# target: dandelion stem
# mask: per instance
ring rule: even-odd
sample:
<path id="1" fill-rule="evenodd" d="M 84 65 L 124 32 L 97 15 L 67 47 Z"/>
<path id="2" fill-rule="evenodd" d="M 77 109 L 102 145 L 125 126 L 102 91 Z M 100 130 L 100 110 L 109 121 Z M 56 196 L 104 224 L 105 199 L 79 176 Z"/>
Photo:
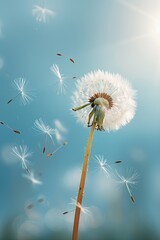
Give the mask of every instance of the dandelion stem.
<path id="1" fill-rule="evenodd" d="M 74 111 L 81 110 L 82 108 L 86 108 L 85 107 L 90 105 L 90 103 L 88 103 L 86 104 L 79 107 L 78 107 L 71 109 Z"/>
<path id="2" fill-rule="evenodd" d="M 84 158 L 83 168 L 82 171 L 81 178 L 80 182 L 78 195 L 77 200 L 77 204 L 75 214 L 73 230 L 72 236 L 72 240 L 78 240 L 78 234 L 79 224 L 81 209 L 78 205 L 82 205 L 83 196 L 84 194 L 84 190 L 86 178 L 88 167 L 89 158 L 92 144 L 92 142 L 94 134 L 95 126 L 97 124 L 93 124 L 92 126 L 88 140 L 88 141 Z"/>

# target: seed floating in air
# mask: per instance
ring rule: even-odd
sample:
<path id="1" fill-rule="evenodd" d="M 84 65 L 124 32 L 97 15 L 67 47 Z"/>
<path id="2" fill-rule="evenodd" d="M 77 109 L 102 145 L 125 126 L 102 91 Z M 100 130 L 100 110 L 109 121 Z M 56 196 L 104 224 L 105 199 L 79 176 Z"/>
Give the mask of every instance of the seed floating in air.
<path id="1" fill-rule="evenodd" d="M 74 59 L 64 55 L 65 54 L 59 53 L 55 54 L 58 56 L 63 56 L 69 59 L 70 62 L 75 63 L 75 60 Z"/>
<path id="2" fill-rule="evenodd" d="M 22 133 L 18 130 L 14 129 L 5 123 L 1 121 L 0 120 L 0 124 L 3 125 L 9 129 L 17 134 L 18 134 Z"/>
<path id="3" fill-rule="evenodd" d="M 68 144 L 68 142 L 66 141 L 56 149 L 51 153 L 47 154 L 47 156 L 48 158 L 52 156 L 54 155 L 52 154 L 54 154 L 64 146 Z"/>

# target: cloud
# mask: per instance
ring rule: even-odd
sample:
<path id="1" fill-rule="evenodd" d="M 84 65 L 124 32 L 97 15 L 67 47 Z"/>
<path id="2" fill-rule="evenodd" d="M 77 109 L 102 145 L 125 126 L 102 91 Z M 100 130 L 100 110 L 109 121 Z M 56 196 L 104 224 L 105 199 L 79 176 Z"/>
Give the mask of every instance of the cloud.
<path id="1" fill-rule="evenodd" d="M 14 164 L 20 161 L 13 155 L 12 151 L 13 145 L 9 144 L 11 145 L 4 145 L 1 149 L 1 156 L 3 161 L 7 164 Z"/>
<path id="2" fill-rule="evenodd" d="M 78 187 L 80 180 L 81 173 L 81 169 L 80 167 L 77 167 L 73 168 L 67 171 L 66 172 L 64 175 L 63 181 L 65 186 L 70 189 L 76 189 Z"/>

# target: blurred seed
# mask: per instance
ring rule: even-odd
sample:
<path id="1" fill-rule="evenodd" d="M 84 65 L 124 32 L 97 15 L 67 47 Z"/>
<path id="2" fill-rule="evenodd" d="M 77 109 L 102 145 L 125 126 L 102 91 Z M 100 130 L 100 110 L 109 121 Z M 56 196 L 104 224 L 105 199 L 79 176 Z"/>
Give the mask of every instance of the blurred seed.
<path id="1" fill-rule="evenodd" d="M 12 99 L 11 99 L 6 103 L 8 104 L 14 100 Z"/>
<path id="2" fill-rule="evenodd" d="M 73 63 L 75 63 L 75 61 L 71 58 L 68 59 Z"/>
<path id="3" fill-rule="evenodd" d="M 46 148 L 44 146 L 43 151 L 44 154 L 46 149 Z"/>
<path id="4" fill-rule="evenodd" d="M 15 133 L 20 134 L 20 131 L 18 130 L 13 130 Z"/>
<path id="5" fill-rule="evenodd" d="M 117 163 L 115 164 L 123 162 L 120 160 L 118 160 L 114 162 Z"/>
<path id="6" fill-rule="evenodd" d="M 38 200 L 39 204 L 40 203 L 44 202 L 45 199 L 42 197 L 41 196 Z"/>
<path id="7" fill-rule="evenodd" d="M 32 204 L 27 205 L 26 208 L 30 210 L 31 209 L 35 206 L 31 203 Z"/>

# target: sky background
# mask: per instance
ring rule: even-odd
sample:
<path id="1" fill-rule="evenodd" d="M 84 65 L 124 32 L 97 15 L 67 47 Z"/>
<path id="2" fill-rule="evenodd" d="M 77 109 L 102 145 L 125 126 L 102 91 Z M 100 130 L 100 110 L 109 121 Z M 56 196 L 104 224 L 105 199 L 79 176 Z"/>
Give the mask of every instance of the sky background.
<path id="1" fill-rule="evenodd" d="M 21 130 L 21 134 L 17 135 L 4 126 L 0 124 L 0 232 L 3 237 L 4 225 L 10 219 L 14 220 L 12 226 L 17 234 L 25 229 L 33 229 L 34 235 L 47 234 L 47 231 L 67 231 L 70 237 L 72 230 L 74 211 L 63 216 L 62 212 L 74 209 L 71 198 L 76 198 L 83 159 L 89 131 L 78 123 L 71 110 L 72 106 L 71 97 L 75 89 L 75 80 L 73 76 L 79 78 L 88 72 L 100 69 L 113 73 L 118 73 L 127 78 L 137 92 L 137 109 L 135 118 L 126 126 L 115 132 L 96 132 L 93 143 L 83 204 L 91 211 L 90 215 L 82 214 L 80 229 L 81 236 L 89 236 L 93 239 L 98 239 L 101 230 L 110 232 L 111 236 L 126 231 L 126 236 L 121 235 L 123 239 L 136 239 L 137 229 L 148 229 L 153 233 L 152 238 L 160 236 L 160 223 L 159 219 L 160 211 L 160 161 L 159 157 L 160 113 L 159 103 L 160 99 L 159 89 L 160 85 L 160 1 L 156 0 L 92 0 L 85 1 L 63 0 L 0 0 L 0 120 L 17 129 Z M 104 173 L 100 171 L 95 155 L 103 155 L 114 171 L 116 169 L 122 175 L 137 171 L 139 175 L 138 183 L 131 188 L 136 201 L 133 205 L 124 184 L 120 184 L 116 187 L 111 185 Z M 48 158 L 42 152 L 45 137 L 37 132 L 34 128 L 34 121 L 39 118 L 55 129 L 55 120 L 59 120 L 67 131 L 61 133 L 63 139 L 62 143 L 55 140 L 55 145 L 48 139 L 46 147 L 46 153 L 52 151 L 62 144 L 64 140 L 68 140 L 68 145 L 64 146 L 52 157 Z M 38 185 L 33 184 L 22 175 L 26 173 L 20 162 L 15 160 L 12 151 L 12 147 L 26 144 L 32 153 L 29 159 L 30 166 L 36 177 L 44 184 Z M 14 80 L 21 77 L 28 81 L 27 89 L 33 99 L 29 104 L 23 105 L 19 97 L 9 104 L 6 102 L 18 93 L 14 85 Z M 47 22 L 38 22 L 31 12 L 35 5 L 44 6 L 55 12 L 55 16 L 48 16 Z M 53 64 L 57 64 L 61 72 L 65 76 L 66 92 L 61 94 L 56 91 L 59 85 L 57 78 L 50 69 Z M 25 211 L 28 203 L 33 203 L 33 213 Z M 40 204 L 37 200 L 41 195 L 45 197 L 44 203 Z M 56 53 L 63 53 L 64 57 L 58 57 Z M 118 160 L 122 160 L 122 164 L 113 164 Z M 70 57 L 74 59 L 75 63 L 69 62 Z"/>

